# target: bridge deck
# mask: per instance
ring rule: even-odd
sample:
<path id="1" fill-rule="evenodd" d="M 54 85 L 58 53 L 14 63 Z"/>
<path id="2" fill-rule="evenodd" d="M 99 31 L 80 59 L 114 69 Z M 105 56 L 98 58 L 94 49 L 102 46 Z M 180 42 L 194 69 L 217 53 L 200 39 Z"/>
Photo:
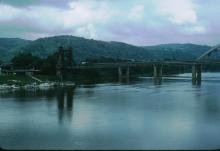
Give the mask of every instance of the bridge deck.
<path id="1" fill-rule="evenodd" d="M 176 66 L 189 65 L 200 64 L 205 65 L 210 64 L 214 65 L 215 64 L 220 64 L 220 61 L 151 61 L 147 62 L 147 61 L 145 62 L 127 62 L 109 63 L 91 63 L 83 65 L 76 65 L 72 67 L 67 67 L 67 69 L 90 69 L 107 68 L 125 67 L 134 67 L 143 66 L 160 65 L 171 65 Z"/>
<path id="2" fill-rule="evenodd" d="M 17 69 L 13 70 L 7 69 L 3 69 L 0 71 L 5 72 L 15 72 L 19 73 L 30 72 L 40 72 L 40 70 L 30 69 L 32 70 L 24 69 Z"/>

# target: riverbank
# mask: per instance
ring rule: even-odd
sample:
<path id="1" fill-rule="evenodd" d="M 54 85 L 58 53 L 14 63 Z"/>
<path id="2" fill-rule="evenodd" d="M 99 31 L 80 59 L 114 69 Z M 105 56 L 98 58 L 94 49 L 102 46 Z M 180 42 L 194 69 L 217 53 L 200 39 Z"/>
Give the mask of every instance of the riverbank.
<path id="1" fill-rule="evenodd" d="M 0 76 L 0 90 L 8 90 L 25 89 L 29 90 L 36 89 L 48 89 L 56 87 L 65 86 L 73 86 L 76 84 L 72 82 L 61 82 L 58 80 L 56 76 L 39 75 L 32 77 L 24 75 L 16 75 L 16 76 L 11 75 L 9 76 Z"/>

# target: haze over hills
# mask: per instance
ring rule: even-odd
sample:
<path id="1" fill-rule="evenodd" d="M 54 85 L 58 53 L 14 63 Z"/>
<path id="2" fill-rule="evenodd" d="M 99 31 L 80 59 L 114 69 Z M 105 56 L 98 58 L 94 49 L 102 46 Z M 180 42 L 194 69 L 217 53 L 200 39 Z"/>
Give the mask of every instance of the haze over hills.
<path id="1" fill-rule="evenodd" d="M 158 58 L 165 59 L 175 59 L 179 60 L 190 59 L 195 59 L 203 53 L 210 49 L 212 47 L 205 45 L 199 45 L 188 43 L 184 43 L 186 44 L 163 44 L 152 46 L 146 46 L 142 47 L 144 48 L 150 52 L 150 53 Z"/>
<path id="2" fill-rule="evenodd" d="M 44 58 L 52 54 L 56 51 L 59 46 L 69 47 L 70 45 L 73 49 L 73 53 L 74 59 L 78 63 L 87 59 L 93 59 L 103 57 L 118 59 L 132 59 L 139 60 L 162 59 L 194 59 L 212 47 L 203 45 L 187 44 L 164 44 L 152 46 L 145 46 L 141 47 L 128 44 L 120 42 L 108 42 L 83 38 L 79 37 L 71 36 L 63 36 L 58 36 L 43 38 L 38 39 L 33 41 L 20 39 L 16 38 L 0 38 L 0 59 L 6 62 L 10 60 L 14 55 L 20 52 L 30 52 L 34 55 Z"/>

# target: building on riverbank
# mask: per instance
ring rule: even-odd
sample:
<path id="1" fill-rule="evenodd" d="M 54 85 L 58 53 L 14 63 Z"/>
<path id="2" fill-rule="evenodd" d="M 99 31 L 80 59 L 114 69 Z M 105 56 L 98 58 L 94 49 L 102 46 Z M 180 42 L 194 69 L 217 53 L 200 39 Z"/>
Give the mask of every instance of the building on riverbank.
<path id="1" fill-rule="evenodd" d="M 29 69 L 15 69 L 12 64 L 2 64 L 4 65 L 0 65 L 0 75 L 7 75 L 5 76 L 10 75 L 35 75 L 33 74 L 41 71 L 39 70 L 37 70 L 33 68 Z"/>
<path id="2" fill-rule="evenodd" d="M 13 65 L 11 64 L 1 64 L 0 67 L 0 75 L 7 75 L 7 72 L 5 71 L 12 70 L 13 70 Z"/>

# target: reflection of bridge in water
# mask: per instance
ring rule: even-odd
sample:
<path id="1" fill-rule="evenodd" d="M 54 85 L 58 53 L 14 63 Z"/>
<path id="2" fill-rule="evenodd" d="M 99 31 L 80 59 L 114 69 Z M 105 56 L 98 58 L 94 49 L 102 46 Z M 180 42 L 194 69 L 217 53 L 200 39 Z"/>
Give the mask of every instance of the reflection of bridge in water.
<path id="1" fill-rule="evenodd" d="M 196 59 L 194 60 L 180 60 L 160 61 L 135 61 L 125 62 L 105 63 L 92 63 L 81 65 L 73 65 L 72 60 L 72 50 L 70 47 L 67 51 L 66 62 L 65 59 L 65 55 L 64 51 L 62 47 L 59 48 L 59 56 L 57 66 L 57 75 L 61 77 L 64 73 L 66 71 L 71 71 L 79 69 L 101 69 L 114 68 L 118 70 L 118 77 L 120 81 L 123 78 L 129 79 L 130 75 L 130 68 L 133 67 L 138 67 L 153 66 L 153 76 L 155 80 L 155 81 L 159 81 L 159 84 L 161 82 L 163 75 L 163 66 L 183 66 L 187 65 L 192 67 L 192 80 L 193 84 L 199 84 L 201 83 L 202 71 L 202 65 L 213 65 L 220 64 L 220 61 L 214 61 L 209 59 L 212 53 L 213 53 L 219 50 L 220 46 L 220 44 L 210 49 L 210 50 L 204 53 Z"/>
<path id="2" fill-rule="evenodd" d="M 60 122 L 63 122 L 63 120 L 67 120 L 63 118 L 68 118 L 66 119 L 71 120 L 72 116 L 73 108 L 73 100 L 74 92 L 74 88 L 68 88 L 67 90 L 61 89 L 57 92 L 57 101 L 58 113 L 58 117 Z"/>

